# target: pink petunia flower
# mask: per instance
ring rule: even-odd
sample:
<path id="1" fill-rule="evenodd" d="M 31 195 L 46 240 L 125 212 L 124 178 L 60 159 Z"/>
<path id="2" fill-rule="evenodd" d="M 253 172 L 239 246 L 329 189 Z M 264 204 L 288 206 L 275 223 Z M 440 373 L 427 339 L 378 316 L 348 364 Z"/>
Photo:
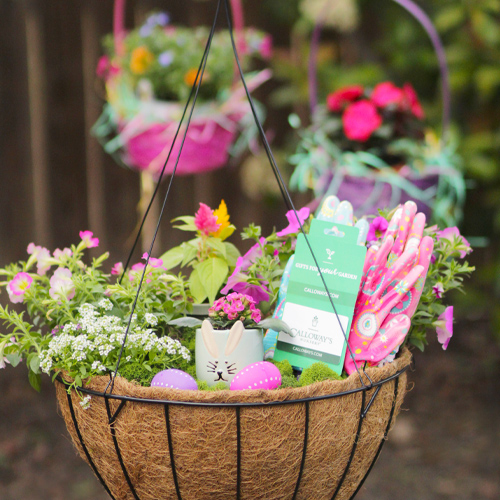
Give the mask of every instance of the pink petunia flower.
<path id="1" fill-rule="evenodd" d="M 367 237 L 367 241 L 372 242 L 384 237 L 384 236 L 389 224 L 387 220 L 383 216 L 379 216 L 374 219 L 370 225 Z"/>
<path id="2" fill-rule="evenodd" d="M 446 350 L 453 335 L 453 306 L 448 306 L 442 315 L 440 315 L 435 323 L 438 341 L 442 344 L 443 350 Z"/>
<path id="3" fill-rule="evenodd" d="M 441 299 L 443 295 L 444 291 L 443 283 L 439 282 L 432 287 L 432 291 L 436 297 L 437 299 Z"/>
<path id="4" fill-rule="evenodd" d="M 86 230 L 88 231 L 80 231 L 79 235 L 82 240 L 85 244 L 87 249 L 88 248 L 93 248 L 98 246 L 99 244 L 99 240 L 97 237 L 93 237 L 93 232 Z"/>
<path id="5" fill-rule="evenodd" d="M 378 113 L 376 106 L 371 102 L 367 100 L 362 100 L 348 106 L 342 117 L 344 131 L 347 138 L 354 141 L 366 142 L 370 138 L 374 131 L 378 129 L 382 124 L 382 118 Z"/>
<path id="6" fill-rule="evenodd" d="M 149 259 L 149 265 L 150 265 L 154 268 L 159 268 L 163 267 L 163 261 L 164 260 L 151 257 Z M 149 253 L 145 252 L 142 257 L 142 259 L 147 260 L 148 256 L 148 254 Z"/>
<path id="7" fill-rule="evenodd" d="M 30 243 L 27 249 L 27 253 L 31 255 L 36 260 L 37 264 L 37 273 L 41 276 L 45 275 L 50 268 L 54 261 L 48 249 L 44 247 L 34 245 L 34 243 Z"/>
<path id="8" fill-rule="evenodd" d="M 308 218 L 310 214 L 310 210 L 308 207 L 304 207 L 297 212 L 299 222 L 293 210 L 288 211 L 286 214 L 289 224 L 286 228 L 277 233 L 277 236 L 280 237 L 290 234 L 298 233 L 300 231 L 300 227 Z"/>
<path id="9" fill-rule="evenodd" d="M 457 249 L 460 253 L 460 257 L 463 258 L 472 251 L 471 247 L 469 243 L 466 238 L 461 235 L 459 230 L 456 226 L 454 227 L 449 227 L 437 233 L 438 238 L 450 241 L 452 243 L 458 239 L 458 245 Z"/>
<path id="10" fill-rule="evenodd" d="M 62 249 L 64 250 L 57 249 L 53 252 L 53 256 L 58 260 L 63 260 L 72 256 L 72 252 L 71 249 L 67 248 Z"/>
<path id="11" fill-rule="evenodd" d="M 207 236 L 211 233 L 217 232 L 221 225 L 217 223 L 217 216 L 214 215 L 212 209 L 204 203 L 200 203 L 200 207 L 197 213 L 196 211 L 194 222 L 196 227 L 203 235 Z"/>
<path id="12" fill-rule="evenodd" d="M 111 274 L 114 275 L 120 275 L 122 274 L 124 270 L 123 263 L 121 262 L 116 262 L 111 271 Z"/>
<path id="13" fill-rule="evenodd" d="M 23 302 L 25 293 L 30 287 L 33 281 L 33 279 L 28 273 L 24 272 L 18 272 L 14 278 L 7 284 L 7 290 L 9 298 L 12 303 L 19 303 Z"/>
<path id="14" fill-rule="evenodd" d="M 72 274 L 69 269 L 59 267 L 54 273 L 50 280 L 51 287 L 49 290 L 49 295 L 53 298 L 63 298 L 67 300 L 71 300 L 75 295 L 75 286 L 72 280 Z"/>
<path id="15" fill-rule="evenodd" d="M 405 97 L 403 90 L 397 87 L 391 82 L 384 82 L 375 86 L 372 93 L 370 98 L 373 103 L 380 108 L 384 108 L 390 105 L 397 105 L 398 107 L 402 105 Z"/>
<path id="16" fill-rule="evenodd" d="M 341 112 L 345 106 L 355 101 L 360 98 L 364 94 L 364 90 L 363 86 L 359 85 L 355 85 L 342 88 L 334 92 L 329 94 L 326 101 L 327 107 L 331 112 Z"/>

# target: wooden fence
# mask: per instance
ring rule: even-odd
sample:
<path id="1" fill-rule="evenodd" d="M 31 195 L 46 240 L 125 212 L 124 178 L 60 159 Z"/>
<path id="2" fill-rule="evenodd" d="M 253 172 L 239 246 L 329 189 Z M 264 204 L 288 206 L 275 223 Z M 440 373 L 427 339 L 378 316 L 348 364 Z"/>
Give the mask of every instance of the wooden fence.
<path id="1" fill-rule="evenodd" d="M 77 240 L 79 230 L 90 229 L 100 238 L 102 248 L 111 250 L 113 261 L 121 260 L 126 256 L 137 220 L 140 181 L 137 173 L 121 168 L 105 153 L 89 131 L 101 112 L 104 99 L 103 92 L 95 78 L 95 68 L 101 52 L 100 40 L 112 30 L 113 0 L 0 0 L 0 187 L 0 265 L 25 257 L 26 245 L 32 241 L 50 248 L 66 246 Z M 179 242 L 183 234 L 171 229 L 169 221 L 175 216 L 193 213 L 199 200 L 214 206 L 224 197 L 238 229 L 251 220 L 263 223 L 267 229 L 285 223 L 283 203 L 271 208 L 249 200 L 241 193 L 238 165 L 200 176 L 176 178 L 155 254 Z M 213 2 L 197 2 L 184 0 L 156 1 L 129 1 L 127 16 L 128 28 L 143 19 L 146 12 L 154 8 L 168 10 L 175 22 L 193 25 L 209 22 L 214 6 Z M 258 1 L 254 1 L 249 17 L 254 21 Z"/>

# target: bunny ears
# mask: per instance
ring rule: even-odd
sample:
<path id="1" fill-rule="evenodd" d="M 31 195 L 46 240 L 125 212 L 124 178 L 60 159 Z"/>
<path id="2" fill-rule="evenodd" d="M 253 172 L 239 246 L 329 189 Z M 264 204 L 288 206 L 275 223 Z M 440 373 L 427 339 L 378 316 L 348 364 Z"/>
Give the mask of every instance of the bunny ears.
<path id="1" fill-rule="evenodd" d="M 214 332 L 212 324 L 208 320 L 204 320 L 201 327 L 202 338 L 208 353 L 214 358 L 219 358 L 219 350 L 214 337 Z M 238 320 L 231 328 L 225 348 L 224 355 L 228 356 L 234 352 L 242 338 L 244 330 L 244 326 L 242 322 Z"/>

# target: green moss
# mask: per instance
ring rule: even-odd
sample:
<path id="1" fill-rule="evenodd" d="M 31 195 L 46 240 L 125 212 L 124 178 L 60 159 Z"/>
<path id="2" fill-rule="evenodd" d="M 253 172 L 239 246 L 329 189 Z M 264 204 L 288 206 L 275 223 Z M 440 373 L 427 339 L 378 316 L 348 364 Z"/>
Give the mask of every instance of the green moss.
<path id="1" fill-rule="evenodd" d="M 225 390 L 229 389 L 229 387 L 226 383 L 221 381 L 214 385 L 214 386 L 210 387 L 206 381 L 203 381 L 197 380 L 198 388 L 199 390 L 204 391 L 212 391 Z"/>
<path id="2" fill-rule="evenodd" d="M 300 377 L 299 382 L 301 386 L 306 386 L 316 382 L 327 380 L 342 380 L 342 377 L 340 376 L 325 364 L 320 362 L 317 362 L 308 367 L 309 368 L 304 369 Z"/>
<path id="3" fill-rule="evenodd" d="M 151 372 L 141 364 L 137 363 L 132 363 L 119 368 L 119 375 L 130 381 L 134 381 L 145 387 L 149 387 L 151 384 L 151 382 L 155 375 L 165 368 L 161 367 L 153 368 Z"/>
<path id="4" fill-rule="evenodd" d="M 277 361 L 271 360 L 270 360 L 279 370 L 281 374 L 282 378 L 285 377 L 293 377 L 293 369 L 291 365 L 288 360 Z"/>
<path id="5" fill-rule="evenodd" d="M 280 387 L 281 388 L 287 388 L 292 387 L 292 388 L 296 387 L 300 387 L 300 384 L 296 377 L 292 375 L 282 375 L 282 383 Z"/>

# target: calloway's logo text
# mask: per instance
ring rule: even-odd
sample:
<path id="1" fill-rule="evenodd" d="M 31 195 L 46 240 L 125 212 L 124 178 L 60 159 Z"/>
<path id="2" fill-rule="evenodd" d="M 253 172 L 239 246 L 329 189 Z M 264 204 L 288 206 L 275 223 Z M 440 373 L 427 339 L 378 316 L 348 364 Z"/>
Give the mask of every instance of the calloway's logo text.
<path id="1" fill-rule="evenodd" d="M 307 329 L 307 330 L 292 328 L 291 330 L 292 334 L 292 338 L 296 338 L 298 337 L 307 341 L 309 344 L 313 343 L 317 345 L 322 344 L 326 344 L 333 345 L 333 339 L 328 336 L 319 334 L 317 330 L 312 330 Z"/>

